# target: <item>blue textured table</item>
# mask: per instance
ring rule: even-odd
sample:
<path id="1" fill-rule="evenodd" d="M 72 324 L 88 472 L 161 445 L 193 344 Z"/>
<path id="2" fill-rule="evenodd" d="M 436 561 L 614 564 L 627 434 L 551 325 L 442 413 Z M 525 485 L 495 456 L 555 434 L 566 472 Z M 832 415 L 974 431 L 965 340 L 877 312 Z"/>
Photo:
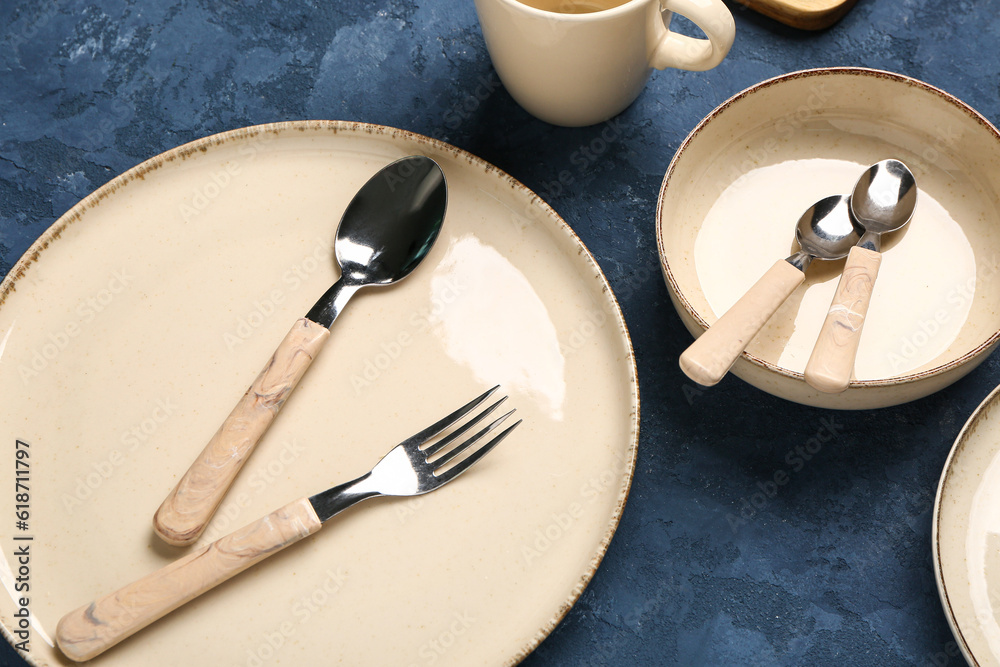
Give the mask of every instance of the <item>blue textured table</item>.
<path id="1" fill-rule="evenodd" d="M 701 118 L 730 95 L 769 76 L 814 66 L 860 65 L 892 70 L 922 79 L 962 98 L 994 121 L 1000 119 L 1000 2 L 984 0 L 862 0 L 842 22 L 822 34 L 793 31 L 734 4 L 738 38 L 727 61 L 710 73 L 657 73 L 639 100 L 609 126 L 578 129 L 555 128 L 529 117 L 496 82 L 471 2 L 368 0 L 209 3 L 96 0 L 50 3 L 4 0 L 0 2 L 0 276 L 6 273 L 34 239 L 83 196 L 140 161 L 191 139 L 241 126 L 299 118 L 347 119 L 390 125 L 442 138 L 499 166 L 545 197 L 591 248 L 621 301 L 637 354 L 642 400 L 642 432 L 634 482 L 620 528 L 595 579 L 566 618 L 524 665 L 963 665 L 941 609 L 931 568 L 930 519 L 938 477 L 951 444 L 969 413 L 1000 379 L 1000 360 L 994 357 L 950 389 L 908 405 L 871 412 L 837 413 L 787 404 L 730 377 L 710 391 L 699 392 L 681 376 L 676 359 L 691 339 L 672 308 L 659 272 L 653 220 L 658 186 L 675 148 Z M 601 153 L 582 153 L 601 132 L 614 137 Z M 776 470 L 789 471 L 790 482 L 776 490 L 766 485 Z M 0 641 L 0 665 L 24 664 Z M 561 170 L 571 170 L 572 183 L 558 187 L 553 182 Z"/>

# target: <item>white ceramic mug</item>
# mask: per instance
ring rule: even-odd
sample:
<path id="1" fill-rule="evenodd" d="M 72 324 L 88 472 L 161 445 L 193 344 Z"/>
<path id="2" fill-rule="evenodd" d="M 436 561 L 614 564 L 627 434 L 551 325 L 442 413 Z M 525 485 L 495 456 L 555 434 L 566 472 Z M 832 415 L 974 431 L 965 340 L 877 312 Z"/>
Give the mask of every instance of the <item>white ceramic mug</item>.
<path id="1" fill-rule="evenodd" d="M 732 15 L 721 0 L 629 0 L 609 9 L 584 13 L 569 13 L 539 9 L 515 0 L 474 0 L 489 53 L 502 82 L 517 102 L 533 115 L 554 125 L 583 126 L 605 121 L 628 107 L 641 91 L 653 68 L 674 68 L 701 71 L 715 67 L 727 55 L 735 37 L 735 24 Z M 692 20 L 709 39 L 695 39 L 669 30 L 669 22 L 674 11 Z M 579 4 L 580 0 L 548 0 L 545 5 L 564 10 Z M 540 0 L 526 0 L 538 5 Z"/>

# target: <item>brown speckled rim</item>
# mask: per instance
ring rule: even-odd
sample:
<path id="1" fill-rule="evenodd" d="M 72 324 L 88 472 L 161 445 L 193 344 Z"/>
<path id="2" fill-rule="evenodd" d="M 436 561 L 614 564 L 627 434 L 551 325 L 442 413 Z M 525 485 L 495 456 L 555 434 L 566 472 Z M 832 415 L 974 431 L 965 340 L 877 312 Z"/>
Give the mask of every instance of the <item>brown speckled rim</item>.
<path id="1" fill-rule="evenodd" d="M 368 135 L 428 146 L 437 152 L 466 163 L 498 178 L 536 207 L 578 252 L 600 285 L 600 292 L 606 300 L 604 305 L 611 313 L 625 348 L 628 380 L 631 389 L 628 444 L 617 501 L 602 538 L 585 569 L 565 599 L 528 642 L 508 656 L 498 656 L 498 664 L 510 666 L 519 664 L 554 630 L 582 594 L 600 565 L 617 528 L 629 494 L 637 456 L 640 417 L 637 369 L 633 347 L 621 308 L 602 270 L 589 250 L 575 232 L 547 203 L 516 179 L 484 160 L 468 152 L 433 138 L 400 129 L 366 123 L 342 121 L 307 120 L 274 123 L 237 129 L 202 138 L 174 148 L 147 160 L 113 179 L 79 202 L 50 226 L 29 248 L 0 283 L 0 308 L 29 269 L 38 262 L 44 250 L 59 237 L 68 226 L 82 220 L 87 212 L 118 191 L 147 176 L 169 162 L 186 159 L 232 141 L 241 141 L 268 134 L 278 135 L 295 131 L 361 136 Z M 8 629 L 9 620 L 0 616 L 0 633 L 13 645 L 13 637 Z M 31 655 L 23 656 L 34 667 L 50 667 Z"/>
<path id="2" fill-rule="evenodd" d="M 936 87 L 911 77 L 881 70 L 857 67 L 833 67 L 802 70 L 775 77 L 754 85 L 735 95 L 718 106 L 695 127 L 678 148 L 664 176 L 658 199 L 656 213 L 656 234 L 661 267 L 670 291 L 682 305 L 684 309 L 704 329 L 708 329 L 708 323 L 683 294 L 670 266 L 665 248 L 663 234 L 663 207 L 671 177 L 679 161 L 688 147 L 713 120 L 733 104 L 762 90 L 779 85 L 791 80 L 827 76 L 852 76 L 876 78 L 904 84 L 935 95 L 965 113 L 969 119 L 987 129 L 1000 143 L 1000 131 L 984 117 L 972 108 L 954 96 Z M 907 384 L 945 373 L 975 359 L 992 348 L 1000 339 L 1000 328 L 972 350 L 949 362 L 923 371 L 883 379 L 869 380 L 850 380 L 849 389 L 881 388 Z M 804 382 L 804 374 L 790 370 L 744 351 L 742 357 L 755 365 L 773 373 Z"/>
<path id="3" fill-rule="evenodd" d="M 980 663 L 973 654 L 958 622 L 948 594 L 943 568 L 939 537 L 941 530 L 941 505 L 944 497 L 945 487 L 948 483 L 954 461 L 962 454 L 970 439 L 982 421 L 988 418 L 1000 399 L 1000 385 L 983 400 L 968 419 L 956 438 L 944 465 L 937 489 L 932 517 L 932 532 L 931 536 L 933 567 L 940 599 L 950 627 L 966 660 L 974 667 L 979 667 Z"/>

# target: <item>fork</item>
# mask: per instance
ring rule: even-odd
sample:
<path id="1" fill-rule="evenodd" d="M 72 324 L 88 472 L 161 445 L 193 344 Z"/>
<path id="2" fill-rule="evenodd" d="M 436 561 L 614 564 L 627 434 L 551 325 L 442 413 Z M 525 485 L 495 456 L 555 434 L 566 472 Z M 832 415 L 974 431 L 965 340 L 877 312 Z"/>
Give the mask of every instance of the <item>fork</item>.
<path id="1" fill-rule="evenodd" d="M 56 633 L 58 645 L 66 656 L 75 661 L 89 660 L 179 607 L 269 556 L 318 531 L 327 520 L 362 500 L 378 496 L 413 496 L 430 492 L 452 481 L 484 457 L 519 424 L 520 420 L 507 427 L 477 449 L 472 450 L 474 445 L 501 425 L 515 410 L 510 410 L 456 446 L 451 446 L 505 401 L 506 397 L 497 400 L 450 433 L 430 445 L 432 440 L 460 422 L 496 392 L 497 386 L 393 448 L 365 475 L 307 498 L 301 498 L 167 566 L 69 613 L 60 620 Z"/>

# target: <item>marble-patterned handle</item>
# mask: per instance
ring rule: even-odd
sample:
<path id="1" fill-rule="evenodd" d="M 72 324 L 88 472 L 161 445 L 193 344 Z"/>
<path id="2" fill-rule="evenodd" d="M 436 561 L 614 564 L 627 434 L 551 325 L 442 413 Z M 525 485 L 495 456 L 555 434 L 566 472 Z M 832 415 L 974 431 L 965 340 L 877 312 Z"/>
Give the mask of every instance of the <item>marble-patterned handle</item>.
<path id="1" fill-rule="evenodd" d="M 784 260 L 779 260 L 745 293 L 743 297 L 691 345 L 680 357 L 680 367 L 686 375 L 699 384 L 709 386 L 717 384 L 726 374 L 746 347 L 780 306 L 805 279 L 804 272 Z"/>
<path id="2" fill-rule="evenodd" d="M 241 529 L 114 592 L 104 596 L 67 614 L 59 621 L 56 632 L 57 644 L 67 657 L 77 662 L 89 660 L 191 600 L 267 557 L 316 532 L 322 525 L 308 499 L 302 498 Z"/>
<path id="3" fill-rule="evenodd" d="M 815 389 L 827 393 L 840 393 L 847 389 L 852 374 L 864 323 L 881 260 L 881 253 L 855 246 L 850 252 L 832 303 L 804 372 L 806 382 Z"/>
<path id="4" fill-rule="evenodd" d="M 199 456 L 156 512 L 153 520 L 154 530 L 167 543 L 178 546 L 186 546 L 197 540 L 207 525 L 249 455 L 328 338 L 330 330 L 305 318 L 298 320 L 280 344 L 267 364 Z"/>

